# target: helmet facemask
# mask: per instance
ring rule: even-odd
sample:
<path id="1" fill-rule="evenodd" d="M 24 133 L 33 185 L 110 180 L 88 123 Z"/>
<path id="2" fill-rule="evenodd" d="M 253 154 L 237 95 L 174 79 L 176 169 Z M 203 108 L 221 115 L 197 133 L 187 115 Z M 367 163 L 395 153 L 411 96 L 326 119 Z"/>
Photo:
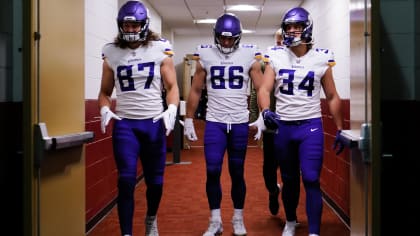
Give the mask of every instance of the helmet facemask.
<path id="1" fill-rule="evenodd" d="M 241 36 L 232 37 L 234 40 L 233 45 L 230 47 L 223 47 L 223 43 L 221 41 L 221 37 L 230 37 L 232 36 L 226 36 L 225 32 L 223 32 L 223 33 L 215 35 L 215 43 L 220 52 L 221 52 L 224 54 L 228 54 L 234 52 L 239 46 L 240 41 L 241 37 Z"/>
<path id="2" fill-rule="evenodd" d="M 145 41 L 147 37 L 149 25 L 149 19 L 147 19 L 143 21 L 122 21 L 119 27 L 119 37 L 125 41 L 130 42 L 132 42 Z M 134 22 L 141 25 L 141 27 L 139 31 L 137 32 L 125 32 L 123 28 L 123 24 L 126 22 Z"/>

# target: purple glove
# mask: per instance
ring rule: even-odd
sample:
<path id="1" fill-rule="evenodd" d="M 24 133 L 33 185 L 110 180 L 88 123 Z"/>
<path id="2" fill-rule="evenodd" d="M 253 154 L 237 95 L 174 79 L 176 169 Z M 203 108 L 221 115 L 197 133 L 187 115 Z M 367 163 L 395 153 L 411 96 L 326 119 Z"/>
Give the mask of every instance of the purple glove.
<path id="1" fill-rule="evenodd" d="M 269 129 L 275 130 L 278 129 L 279 125 L 280 116 L 275 112 L 273 112 L 269 109 L 266 109 L 262 111 L 262 114 L 264 121 L 265 126 Z"/>
<path id="2" fill-rule="evenodd" d="M 338 155 L 344 150 L 345 144 L 344 140 L 342 140 L 341 135 L 340 135 L 342 131 L 343 130 L 337 130 L 335 140 L 333 146 L 333 150 L 336 151 L 336 155 Z"/>

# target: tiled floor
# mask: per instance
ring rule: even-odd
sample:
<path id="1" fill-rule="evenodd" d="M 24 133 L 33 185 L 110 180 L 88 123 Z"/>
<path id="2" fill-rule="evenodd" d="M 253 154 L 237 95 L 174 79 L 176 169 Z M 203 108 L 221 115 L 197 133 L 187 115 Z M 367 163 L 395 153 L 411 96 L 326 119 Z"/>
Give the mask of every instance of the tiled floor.
<path id="1" fill-rule="evenodd" d="M 203 151 L 202 147 L 193 147 L 189 150 L 181 150 L 181 163 L 166 166 L 164 192 L 158 215 L 159 232 L 161 236 L 201 236 L 207 227 L 209 213 L 205 190 L 205 179 Z M 262 175 L 262 150 L 257 147 L 250 147 L 247 154 L 246 167 L 247 194 L 244 212 L 245 223 L 249 236 L 262 236 L 281 235 L 284 222 L 284 213 L 282 207 L 278 216 L 270 216 L 268 208 L 268 196 L 264 186 Z M 345 236 L 350 235 L 349 229 L 345 226 L 328 205 L 324 205 L 321 232 L 321 236 Z M 222 217 L 224 224 L 224 235 L 231 235 L 232 231 L 230 222 L 232 215 L 232 204 L 230 198 L 230 181 L 227 170 L 227 166 L 225 161 L 222 177 L 223 186 Z M 116 207 L 114 207 L 110 213 L 89 232 L 86 236 L 120 236 Z M 143 221 L 145 213 L 145 182 L 140 182 L 136 189 L 136 207 L 134 221 L 134 236 L 144 235 L 144 228 Z M 301 224 L 295 235 L 308 235 L 304 206 L 304 191 L 302 190 L 300 205 L 298 209 L 298 216 Z M 168 154 L 169 162 L 172 154 Z"/>

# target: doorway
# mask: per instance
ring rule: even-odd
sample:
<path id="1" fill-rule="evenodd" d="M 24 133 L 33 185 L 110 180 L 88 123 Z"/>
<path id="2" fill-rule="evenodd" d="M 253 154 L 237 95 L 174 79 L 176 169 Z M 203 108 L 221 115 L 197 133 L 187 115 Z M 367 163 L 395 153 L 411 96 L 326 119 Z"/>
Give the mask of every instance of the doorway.
<path id="1" fill-rule="evenodd" d="M 0 128 L 0 185 L 4 192 L 0 195 L 0 200 L 3 204 L 2 213 L 4 217 L 1 222 L 2 226 L 2 233 L 8 234 L 19 235 L 23 235 L 23 206 L 23 129 L 23 110 L 22 87 L 22 23 L 21 0 L 5 0 L 0 3 L 0 13 L 3 19 L 7 19 L 0 24 Z"/>

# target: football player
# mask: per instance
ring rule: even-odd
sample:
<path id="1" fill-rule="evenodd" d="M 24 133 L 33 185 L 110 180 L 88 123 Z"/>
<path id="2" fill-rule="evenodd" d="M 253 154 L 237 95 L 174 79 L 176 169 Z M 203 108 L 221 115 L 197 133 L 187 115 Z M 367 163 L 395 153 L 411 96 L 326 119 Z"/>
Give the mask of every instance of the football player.
<path id="1" fill-rule="evenodd" d="M 219 17 L 214 27 L 214 45 L 198 45 L 195 55 L 197 60 L 196 68 L 187 102 L 187 108 L 184 126 L 184 135 L 191 141 L 197 140 L 193 122 L 194 114 L 200 98 L 203 86 L 206 86 L 208 103 L 207 101 L 206 122 L 204 136 L 204 153 L 206 161 L 206 191 L 211 215 L 208 229 L 202 236 L 213 236 L 219 234 L 223 231 L 220 208 L 222 197 L 222 192 L 220 180 L 224 155 L 227 151 L 229 173 L 232 180 L 231 193 L 234 209 L 232 220 L 233 231 L 234 235 L 247 235 L 243 220 L 243 211 L 246 193 L 246 186 L 244 176 L 244 165 L 248 141 L 249 121 L 248 101 L 249 91 L 248 86 L 251 79 L 257 89 L 262 78 L 261 65 L 259 61 L 261 56 L 256 45 L 240 44 L 242 33 L 241 21 L 233 14 L 227 13 Z"/>
<path id="2" fill-rule="evenodd" d="M 113 148 L 115 160 L 118 171 L 118 194 L 117 203 L 120 226 L 122 235 L 131 236 L 132 232 L 134 207 L 134 193 L 136 184 L 137 162 L 140 158 L 143 169 L 146 186 L 147 212 L 145 219 L 146 229 L 146 235 L 158 235 L 157 222 L 156 217 L 162 194 L 164 173 L 166 157 L 166 137 L 174 128 L 179 100 L 179 95 L 173 59 L 172 45 L 166 40 L 161 38 L 149 29 L 149 20 L 148 9 L 141 3 L 137 1 L 127 1 L 119 10 L 117 19 L 118 35 L 113 43 L 106 44 L 102 51 L 103 61 L 101 85 L 98 98 L 101 117 L 101 129 L 104 134 L 111 119 L 115 119 L 112 135 Z M 111 97 L 114 87 L 116 92 L 116 101 L 115 114 L 111 109 L 112 102 Z M 166 90 L 166 97 L 162 99 L 163 90 Z"/>
<path id="3" fill-rule="evenodd" d="M 266 62 L 263 83 L 257 93 L 258 103 L 262 111 L 254 125 L 263 130 L 267 127 L 278 130 L 274 137 L 275 154 L 280 166 L 281 177 L 283 185 L 281 194 L 287 221 L 282 236 L 295 236 L 296 218 L 296 211 L 299 201 L 300 179 L 302 179 L 306 194 L 306 210 L 310 236 L 315 236 L 320 234 L 321 219 L 323 202 L 320 187 L 320 177 L 323 160 L 324 135 L 321 114 L 320 97 L 321 89 L 323 89 L 329 109 L 337 129 L 337 135 L 342 129 L 341 100 L 336 90 L 332 70 L 335 63 L 332 50 L 326 49 L 314 48 L 312 34 L 313 24 L 309 12 L 303 8 L 298 7 L 288 10 L 283 18 L 281 25 L 283 33 L 283 46 L 273 47 L 266 52 L 264 58 Z M 276 108 L 274 112 L 269 109 L 270 101 L 270 93 L 273 88 L 276 101 Z M 341 152 L 343 147 L 340 142 L 337 154 Z"/>

